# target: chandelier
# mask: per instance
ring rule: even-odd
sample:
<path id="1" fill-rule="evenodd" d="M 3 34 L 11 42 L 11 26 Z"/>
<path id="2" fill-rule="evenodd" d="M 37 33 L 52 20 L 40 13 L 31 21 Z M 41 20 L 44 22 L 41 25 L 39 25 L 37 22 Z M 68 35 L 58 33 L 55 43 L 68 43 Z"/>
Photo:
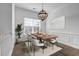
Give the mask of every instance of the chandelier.
<path id="1" fill-rule="evenodd" d="M 48 14 L 43 8 L 43 3 L 42 5 L 42 9 L 38 14 L 38 18 L 43 21 L 47 19 L 48 15 Z"/>

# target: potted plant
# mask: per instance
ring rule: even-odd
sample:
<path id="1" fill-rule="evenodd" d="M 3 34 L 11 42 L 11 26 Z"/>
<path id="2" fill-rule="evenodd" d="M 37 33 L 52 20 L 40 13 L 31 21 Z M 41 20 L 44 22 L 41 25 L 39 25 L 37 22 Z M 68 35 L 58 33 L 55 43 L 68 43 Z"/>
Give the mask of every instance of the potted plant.
<path id="1" fill-rule="evenodd" d="M 21 38 L 22 30 L 22 24 L 17 24 L 17 26 L 15 30 L 16 34 L 17 37 L 18 35 L 18 38 Z"/>

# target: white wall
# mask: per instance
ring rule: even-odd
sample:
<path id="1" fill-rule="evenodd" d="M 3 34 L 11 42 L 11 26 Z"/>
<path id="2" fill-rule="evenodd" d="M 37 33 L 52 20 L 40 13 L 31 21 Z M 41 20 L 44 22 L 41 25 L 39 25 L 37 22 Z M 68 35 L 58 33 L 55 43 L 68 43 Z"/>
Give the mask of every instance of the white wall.
<path id="1" fill-rule="evenodd" d="M 70 4 L 59 8 L 54 11 L 51 11 L 50 19 L 48 19 L 46 25 L 47 25 L 46 28 L 48 30 L 45 30 L 49 33 L 56 32 L 68 32 L 75 33 L 79 33 L 79 26 L 78 28 L 79 22 L 79 4 Z M 65 29 L 60 30 L 58 29 L 59 30 L 54 30 L 52 29 L 52 25 L 49 24 L 53 21 L 53 19 L 63 16 L 65 16 L 65 21 L 66 25 L 65 23 Z"/>
<path id="2" fill-rule="evenodd" d="M 16 12 L 15 16 L 16 14 L 15 18 L 16 16 L 16 24 L 22 23 L 23 25 L 24 21 L 24 18 L 32 18 L 37 19 L 37 14 L 34 12 L 24 9 L 17 7 L 16 7 L 15 11 L 16 9 L 15 13 Z"/>
<path id="3" fill-rule="evenodd" d="M 0 3 L 0 32 L 7 32 L 5 33 L 11 32 L 11 28 L 12 29 L 11 27 L 12 23 L 12 8 L 11 4 L 6 4 L 8 3 L 4 4 L 6 3 Z"/>
<path id="4" fill-rule="evenodd" d="M 12 53 L 14 45 L 15 41 L 14 43 L 15 38 L 13 37 L 12 39 L 12 34 L 13 36 L 12 31 L 13 31 L 12 28 L 12 4 L 10 3 L 0 3 L 0 31 L 1 37 L 0 35 L 0 40 L 1 54 L 3 56 L 10 56 Z M 14 39 L 13 40 L 13 38 L 14 38 Z"/>
<path id="5" fill-rule="evenodd" d="M 79 49 L 79 39 L 78 41 L 79 37 L 79 4 L 75 3 L 77 4 L 69 4 L 56 9 L 55 11 L 51 11 L 50 17 L 49 18 L 46 23 L 46 32 L 50 34 L 54 34 L 58 35 L 58 41 L 64 44 L 74 47 Z M 54 20 L 53 19 L 61 17 L 61 16 L 65 16 L 65 28 L 60 30 L 61 29 L 57 29 L 53 30 L 52 28 L 52 24 L 50 23 Z"/>
<path id="6" fill-rule="evenodd" d="M 18 24 L 22 24 L 20 23 L 24 24 L 24 18 L 29 18 L 38 19 L 37 14 L 37 13 L 29 10 L 17 7 L 16 6 L 15 12 L 16 10 L 15 16 L 16 14 L 15 18 L 16 20 L 15 21 L 16 25 Z M 43 23 L 42 21 L 42 31 L 45 32 L 46 30 L 45 26 L 46 28 L 45 22 L 46 24 L 45 20 Z"/>

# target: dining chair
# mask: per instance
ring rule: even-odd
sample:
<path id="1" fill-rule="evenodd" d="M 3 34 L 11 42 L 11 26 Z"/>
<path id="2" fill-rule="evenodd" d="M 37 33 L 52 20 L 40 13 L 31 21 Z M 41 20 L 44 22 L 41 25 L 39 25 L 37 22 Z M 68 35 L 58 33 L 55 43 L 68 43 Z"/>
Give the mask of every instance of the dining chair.
<path id="1" fill-rule="evenodd" d="M 51 39 L 50 43 L 52 44 L 52 49 L 54 45 L 58 46 L 58 43 L 56 39 Z"/>
<path id="2" fill-rule="evenodd" d="M 44 43 L 40 43 L 40 40 L 37 40 L 37 38 L 33 38 L 33 36 L 31 34 L 32 39 L 30 39 L 31 41 L 31 43 L 34 48 L 34 54 L 33 54 L 35 57 L 35 49 L 36 51 L 35 47 L 42 47 L 43 51 L 44 54 L 44 50 L 45 44 Z"/>

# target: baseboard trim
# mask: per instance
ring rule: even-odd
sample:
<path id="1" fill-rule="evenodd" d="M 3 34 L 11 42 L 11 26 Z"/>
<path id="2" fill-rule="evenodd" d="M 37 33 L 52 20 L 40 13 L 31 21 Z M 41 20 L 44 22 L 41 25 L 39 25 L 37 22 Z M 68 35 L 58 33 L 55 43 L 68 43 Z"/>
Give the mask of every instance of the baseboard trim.
<path id="1" fill-rule="evenodd" d="M 62 44 L 70 46 L 74 48 L 79 49 L 79 47 L 75 45 L 68 42 L 63 42 L 59 41 L 59 43 L 63 43 Z"/>

